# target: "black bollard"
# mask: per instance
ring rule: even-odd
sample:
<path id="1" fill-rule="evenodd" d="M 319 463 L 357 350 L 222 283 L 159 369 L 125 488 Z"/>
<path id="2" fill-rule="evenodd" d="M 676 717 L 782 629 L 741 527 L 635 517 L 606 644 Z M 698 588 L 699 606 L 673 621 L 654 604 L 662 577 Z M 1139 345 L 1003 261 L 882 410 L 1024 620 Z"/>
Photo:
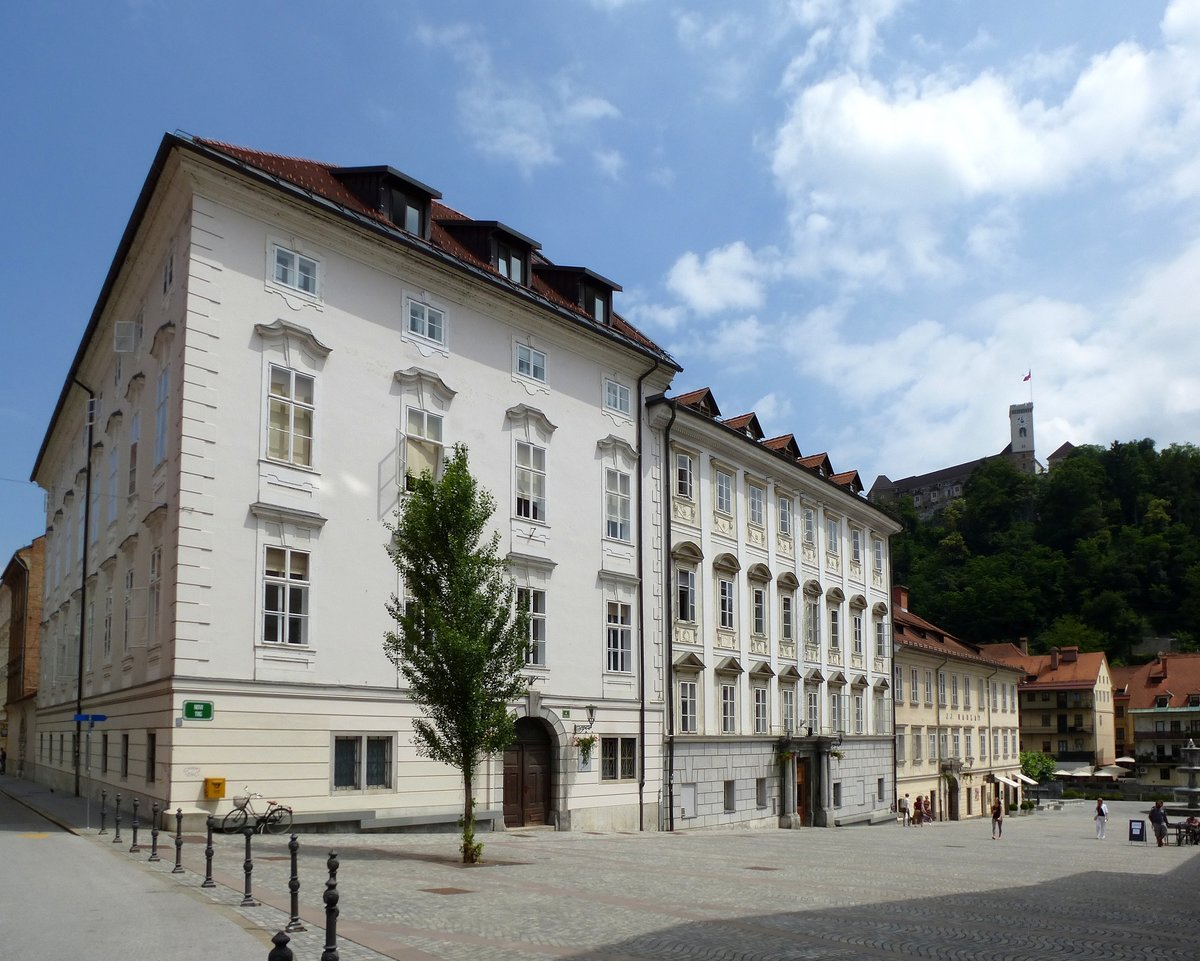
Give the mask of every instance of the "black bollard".
<path id="1" fill-rule="evenodd" d="M 207 819 L 207 837 L 205 850 L 206 870 L 206 875 L 200 886 L 204 888 L 212 888 L 216 886 L 212 876 L 212 867 L 214 850 L 213 845 L 213 836 L 215 825 L 215 819 L 211 814 Z"/>
<path id="2" fill-rule="evenodd" d="M 175 844 L 176 854 L 175 863 L 171 873 L 184 873 L 184 869 L 181 862 L 183 842 L 182 833 L 182 823 L 183 817 L 181 808 L 177 808 L 176 817 L 176 827 Z"/>
<path id="3" fill-rule="evenodd" d="M 158 853 L 158 844 L 159 828 L 158 824 L 159 814 L 159 807 L 156 800 L 152 806 L 152 829 L 151 833 L 152 837 L 151 853 L 147 861 L 156 862 L 160 861 L 160 857 Z"/>
<path id="4" fill-rule="evenodd" d="M 340 961 L 340 957 L 336 947 L 336 926 L 339 910 L 337 906 L 339 898 L 336 879 L 339 863 L 335 852 L 331 851 L 327 861 L 329 876 L 323 897 L 326 907 L 326 943 L 319 961 Z"/>
<path id="5" fill-rule="evenodd" d="M 289 881 L 291 916 L 284 930 L 288 932 L 298 932 L 307 930 L 300 920 L 298 906 L 298 897 L 300 886 L 298 874 L 298 851 L 299 845 L 297 835 L 293 833 L 288 845 L 291 859 L 291 875 Z"/>
<path id="6" fill-rule="evenodd" d="M 128 852 L 135 853 L 140 851 L 140 847 L 138 843 L 138 832 L 140 823 L 138 813 L 140 803 L 140 799 L 136 797 L 132 801 L 133 807 L 133 813 L 131 825 L 132 829 L 132 842 Z"/>
<path id="7" fill-rule="evenodd" d="M 242 828 L 242 832 L 245 838 L 245 858 L 244 863 L 245 885 L 244 896 L 239 906 L 246 907 L 258 906 L 259 902 L 252 897 L 252 882 L 251 878 L 253 869 L 252 852 L 252 838 L 255 832 L 254 828 L 248 825 Z"/>
<path id="8" fill-rule="evenodd" d="M 272 939 L 272 943 L 275 945 L 268 955 L 267 961 L 294 961 L 294 954 L 288 946 L 290 939 L 284 931 L 279 931 Z"/>
<path id="9" fill-rule="evenodd" d="M 103 835 L 107 833 L 105 823 L 107 811 L 106 810 L 106 804 L 107 794 L 106 790 L 101 790 L 100 824 L 99 835 Z"/>
<path id="10" fill-rule="evenodd" d="M 117 793 L 115 803 L 115 812 L 114 816 L 115 832 L 112 842 L 115 844 L 121 842 L 121 835 L 120 831 L 121 825 L 121 803 L 122 797 L 120 793 Z"/>

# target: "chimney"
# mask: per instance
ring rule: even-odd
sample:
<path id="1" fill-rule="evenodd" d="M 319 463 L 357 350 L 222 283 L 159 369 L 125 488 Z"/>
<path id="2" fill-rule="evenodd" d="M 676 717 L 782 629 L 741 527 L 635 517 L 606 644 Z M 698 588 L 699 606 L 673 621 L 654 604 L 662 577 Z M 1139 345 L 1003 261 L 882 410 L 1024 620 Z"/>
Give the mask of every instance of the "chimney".
<path id="1" fill-rule="evenodd" d="M 1028 655 L 1029 637 L 1020 637 L 1018 640 L 1018 647 L 1023 655 Z"/>
<path id="2" fill-rule="evenodd" d="M 1064 663 L 1073 663 L 1078 660 L 1079 648 L 1078 646 L 1064 646 L 1062 649 L 1062 659 Z"/>
<path id="3" fill-rule="evenodd" d="M 1161 666 L 1161 678 L 1166 679 L 1168 672 L 1168 658 L 1160 654 L 1158 659 Z"/>
<path id="4" fill-rule="evenodd" d="M 909 591 L 907 587 L 902 585 L 893 585 L 892 590 L 892 599 L 893 607 L 905 612 L 908 612 Z"/>
<path id="5" fill-rule="evenodd" d="M 1060 660 L 1059 649 L 1058 647 L 1052 647 L 1050 653 L 1050 671 L 1058 671 Z"/>

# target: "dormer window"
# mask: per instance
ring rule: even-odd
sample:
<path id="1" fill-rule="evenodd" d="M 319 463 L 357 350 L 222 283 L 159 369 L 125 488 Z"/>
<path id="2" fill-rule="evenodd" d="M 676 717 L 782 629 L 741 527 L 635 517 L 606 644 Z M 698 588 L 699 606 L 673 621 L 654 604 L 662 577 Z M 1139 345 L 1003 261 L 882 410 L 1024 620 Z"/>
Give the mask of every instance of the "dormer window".
<path id="1" fill-rule="evenodd" d="M 424 239 L 428 239 L 432 201 L 441 198 L 441 193 L 389 166 L 382 165 L 334 169 L 331 173 L 367 207 L 386 217 L 395 226 L 408 233 Z"/>
<path id="2" fill-rule="evenodd" d="M 1169 695 L 1161 695 L 1156 697 L 1155 704 L 1156 708 L 1165 708 L 1169 706 Z"/>
<path id="3" fill-rule="evenodd" d="M 524 256 L 521 251 L 509 244 L 497 240 L 496 247 L 496 267 L 500 275 L 518 284 L 522 284 L 526 272 L 524 266 Z"/>
<path id="4" fill-rule="evenodd" d="M 613 292 L 621 290 L 620 286 L 585 268 L 538 263 L 535 267 L 535 274 L 562 297 L 576 306 L 597 322 L 606 325 L 610 322 Z"/>
<path id="5" fill-rule="evenodd" d="M 409 196 L 403 191 L 393 188 L 391 192 L 391 218 L 395 224 L 409 233 L 419 236 L 424 236 L 423 219 L 422 215 L 423 205 L 416 199 Z"/>
<path id="6" fill-rule="evenodd" d="M 591 285 L 583 284 L 580 306 L 599 323 L 607 323 L 609 308 L 609 294 Z"/>

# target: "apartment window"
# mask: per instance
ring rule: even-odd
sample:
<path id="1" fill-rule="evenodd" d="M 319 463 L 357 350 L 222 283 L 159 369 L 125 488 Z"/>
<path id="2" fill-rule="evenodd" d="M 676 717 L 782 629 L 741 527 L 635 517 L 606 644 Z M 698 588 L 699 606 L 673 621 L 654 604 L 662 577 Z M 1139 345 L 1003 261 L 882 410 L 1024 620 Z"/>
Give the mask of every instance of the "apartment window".
<path id="1" fill-rule="evenodd" d="M 697 685 L 695 681 L 679 681 L 679 728 L 681 733 L 688 734 L 693 734 L 697 732 L 698 713 L 697 696 Z"/>
<path id="2" fill-rule="evenodd" d="M 875 572 L 882 573 L 884 564 L 884 543 L 882 539 L 873 538 L 874 568 Z"/>
<path id="3" fill-rule="evenodd" d="M 785 496 L 778 497 L 778 522 L 779 534 L 789 538 L 792 534 L 792 502 L 790 498 Z"/>
<path id="4" fill-rule="evenodd" d="M 676 476 L 675 492 L 677 496 L 690 500 L 693 496 L 694 463 L 691 456 L 678 452 L 675 456 Z"/>
<path id="5" fill-rule="evenodd" d="M 607 604 L 606 663 L 608 672 L 632 673 L 632 647 L 631 640 L 632 622 L 631 605 L 610 600 Z"/>
<path id="6" fill-rule="evenodd" d="M 318 289 L 317 276 L 317 261 L 282 247 L 276 246 L 275 251 L 274 278 L 276 283 L 298 290 L 311 296 L 317 296 Z"/>
<path id="7" fill-rule="evenodd" d="M 582 288 L 582 301 L 581 305 L 586 313 L 593 317 L 596 321 L 603 324 L 607 322 L 607 300 L 605 295 L 600 289 L 585 285 Z"/>
<path id="8" fill-rule="evenodd" d="M 840 615 L 838 609 L 829 609 L 829 644 L 831 651 L 840 648 L 840 624 L 839 619 Z"/>
<path id="9" fill-rule="evenodd" d="M 524 261 L 522 256 L 515 248 L 503 243 L 497 243 L 497 271 L 504 277 L 516 283 L 521 284 L 524 271 Z"/>
<path id="10" fill-rule="evenodd" d="M 174 250 L 168 251 L 168 253 L 163 265 L 162 272 L 162 293 L 165 297 L 173 287 L 174 271 Z"/>
<path id="11" fill-rule="evenodd" d="M 444 312 L 427 304 L 414 300 L 408 300 L 408 317 L 407 328 L 409 333 L 418 337 L 441 345 L 445 344 L 445 316 Z"/>
<path id="12" fill-rule="evenodd" d="M 951 674 L 951 706 L 957 708 L 959 705 L 959 678 L 957 674 Z"/>
<path id="13" fill-rule="evenodd" d="M 406 490 L 412 490 L 416 479 L 427 473 L 435 480 L 439 479 L 442 471 L 444 451 L 443 436 L 443 416 L 411 407 L 406 410 L 406 427 L 404 440 L 400 448 L 404 459 L 401 469 Z"/>
<path id="14" fill-rule="evenodd" d="M 732 813 L 736 811 L 736 782 L 732 780 L 723 781 L 724 811 L 728 813 Z"/>
<path id="15" fill-rule="evenodd" d="M 861 613 L 855 612 L 852 617 L 853 653 L 861 656 L 864 652 L 863 623 L 863 617 Z"/>
<path id="16" fill-rule="evenodd" d="M 517 588 L 517 604 L 529 614 L 529 645 L 526 652 L 526 665 L 546 666 L 546 595 L 544 590 L 528 588 Z"/>
<path id="17" fill-rule="evenodd" d="M 805 644 L 814 647 L 819 646 L 819 608 L 817 602 L 813 600 L 805 600 Z"/>
<path id="18" fill-rule="evenodd" d="M 991 682 L 991 704 L 993 712 L 998 710 L 998 684 L 995 682 Z"/>
<path id="19" fill-rule="evenodd" d="M 980 755 L 981 759 L 986 759 L 988 755 L 988 739 L 986 729 L 980 727 L 979 732 L 979 741 Z M 1049 752 L 1049 745 L 1047 742 L 1046 747 L 1047 752 Z"/>
<path id="20" fill-rule="evenodd" d="M 854 695 L 855 723 L 855 734 L 863 734 L 865 731 L 865 697 L 860 693 Z"/>
<path id="21" fill-rule="evenodd" d="M 851 528 L 851 561 L 855 564 L 861 564 L 862 560 L 862 546 L 863 532 L 856 528 Z"/>
<path id="22" fill-rule="evenodd" d="M 524 344 L 516 344 L 516 373 L 521 376 L 544 383 L 546 379 L 546 357 L 544 353 Z"/>
<path id="23" fill-rule="evenodd" d="M 834 732 L 842 732 L 844 729 L 844 721 L 843 704 L 844 696 L 836 692 L 836 689 L 831 688 L 829 693 L 830 707 L 830 723 Z"/>
<path id="24" fill-rule="evenodd" d="M 765 501 L 766 493 L 764 488 L 752 484 L 748 486 L 749 520 L 751 524 L 760 527 L 765 526 Z"/>
<path id="25" fill-rule="evenodd" d="M 606 497 L 605 501 L 606 519 L 606 537 L 627 542 L 631 542 L 631 476 L 627 473 L 609 468 L 605 472 Z"/>
<path id="26" fill-rule="evenodd" d="M 605 408 L 626 416 L 631 416 L 632 412 L 631 401 L 631 392 L 629 387 L 612 380 L 605 380 Z"/>
<path id="27" fill-rule="evenodd" d="M 755 687 L 753 692 L 754 702 L 754 726 L 755 734 L 767 734 L 769 729 L 768 716 L 768 690 L 764 687 Z"/>
<path id="28" fill-rule="evenodd" d="M 637 776 L 637 737 L 601 737 L 601 780 L 634 780 Z"/>
<path id="29" fill-rule="evenodd" d="M 780 594 L 781 626 L 781 636 L 784 641 L 792 642 L 795 638 L 794 627 L 794 600 L 791 592 L 785 592 Z"/>
<path id="30" fill-rule="evenodd" d="M 919 700 L 919 670 L 915 667 L 911 669 L 910 677 L 911 681 L 910 688 L 910 703 L 914 705 L 918 704 Z"/>
<path id="31" fill-rule="evenodd" d="M 114 446 L 110 449 L 108 459 L 108 474 L 106 515 L 109 526 L 117 521 L 117 499 L 119 467 L 119 454 L 114 442 Z"/>
<path id="32" fill-rule="evenodd" d="M 731 474 L 718 470 L 715 475 L 716 483 L 716 511 L 728 515 L 732 514 L 732 490 L 733 480 Z"/>
<path id="33" fill-rule="evenodd" d="M 963 705 L 964 709 L 969 710 L 971 707 L 971 682 L 969 677 L 964 678 L 963 687 Z"/>
<path id="34" fill-rule="evenodd" d="M 103 658 L 107 661 L 111 658 L 113 606 L 113 592 L 111 582 L 106 589 L 104 607 L 102 645 Z"/>
<path id="35" fill-rule="evenodd" d="M 812 508 L 806 507 L 803 510 L 803 537 L 804 543 L 811 546 L 815 545 L 815 512 Z"/>
<path id="36" fill-rule="evenodd" d="M 896 761 L 903 764 L 906 760 L 906 736 L 904 731 L 898 730 L 895 736 Z"/>
<path id="37" fill-rule="evenodd" d="M 679 620 L 695 623 L 696 619 L 696 595 L 695 570 L 688 568 L 678 568 L 677 573 L 677 615 Z"/>
<path id="38" fill-rule="evenodd" d="M 719 615 L 719 628 L 733 630 L 736 625 L 735 602 L 735 586 L 733 581 L 725 578 L 718 578 Z"/>
<path id="39" fill-rule="evenodd" d="M 156 547 L 151 551 L 149 573 L 147 622 L 148 642 L 151 646 L 159 641 L 159 618 L 161 606 L 162 566 L 162 547 Z"/>
<path id="40" fill-rule="evenodd" d="M 129 458 L 127 489 L 127 495 L 131 497 L 136 493 L 138 448 L 140 429 L 140 416 L 136 411 L 131 417 L 130 427 Z"/>
<path id="41" fill-rule="evenodd" d="M 306 645 L 308 641 L 310 558 L 309 553 L 281 547 L 267 547 L 265 553 L 263 619 L 263 641 L 269 643 L 284 643 L 292 645 Z"/>
<path id="42" fill-rule="evenodd" d="M 927 734 L 928 740 L 928 756 L 931 761 L 938 759 L 938 751 L 937 732 L 933 729 L 929 729 Z"/>
<path id="43" fill-rule="evenodd" d="M 1000 731 L 993 731 L 992 748 L 993 757 L 997 758 L 1001 757 L 1000 750 Z M 1060 742 L 1061 750 L 1066 751 L 1066 740 Z"/>
<path id="44" fill-rule="evenodd" d="M 722 732 L 727 734 L 736 732 L 736 687 L 732 684 L 724 683 L 720 685 Z"/>
<path id="45" fill-rule="evenodd" d="M 966 757 L 969 759 L 973 757 L 973 736 L 970 730 L 966 730 L 964 733 Z"/>
<path id="46" fill-rule="evenodd" d="M 154 427 L 154 461 L 155 467 L 167 460 L 167 398 L 170 393 L 170 371 L 163 370 L 158 373 L 158 383 L 155 389 Z"/>
<path id="47" fill-rule="evenodd" d="M 145 779 L 147 783 L 152 783 L 155 781 L 157 740 L 155 732 L 147 732 L 146 747 L 146 764 Z"/>
<path id="48" fill-rule="evenodd" d="M 314 430 L 314 378 L 284 367 L 271 364 L 267 454 L 268 458 L 304 467 L 311 467 Z"/>
<path id="49" fill-rule="evenodd" d="M 761 587 L 754 587 L 752 591 L 753 611 L 753 633 L 765 636 L 767 619 L 766 608 L 766 589 Z"/>
<path id="50" fill-rule="evenodd" d="M 875 620 L 874 626 L 875 644 L 875 657 L 885 657 L 887 652 L 887 642 L 886 621 L 881 618 Z"/>
<path id="51" fill-rule="evenodd" d="M 942 671 L 937 671 L 938 697 L 938 705 L 943 706 L 947 705 L 946 690 L 946 674 Z"/>
<path id="52" fill-rule="evenodd" d="M 392 762 L 394 750 L 392 735 L 338 735 L 334 737 L 333 754 L 333 791 L 350 791 L 390 789 L 393 785 Z"/>
<path id="53" fill-rule="evenodd" d="M 795 730 L 795 691 L 790 685 L 781 687 L 781 718 L 784 731 L 790 734 Z"/>
<path id="54" fill-rule="evenodd" d="M 904 671 L 903 667 L 899 665 L 894 665 L 894 697 L 897 702 L 903 701 L 904 693 Z"/>
<path id="55" fill-rule="evenodd" d="M 927 705 L 933 705 L 933 674 L 932 670 L 926 670 L 924 677 L 924 703 Z"/>
<path id="56" fill-rule="evenodd" d="M 807 726 L 813 730 L 819 732 L 821 728 L 821 719 L 819 691 L 815 690 L 811 690 L 807 692 Z"/>
<path id="57" fill-rule="evenodd" d="M 1007 757 L 1009 754 L 1009 735 L 1007 731 L 1003 731 L 1002 734 L 1003 757 Z"/>
<path id="58" fill-rule="evenodd" d="M 122 650 L 124 654 L 129 651 L 132 622 L 132 601 L 134 585 L 134 571 L 131 569 L 126 571 L 124 583 L 123 599 L 123 625 Z"/>
<path id="59" fill-rule="evenodd" d="M 826 518 L 826 549 L 828 553 L 836 555 L 840 553 L 840 521 L 835 518 Z"/>
<path id="60" fill-rule="evenodd" d="M 101 733 L 101 742 L 100 773 L 107 774 L 109 770 L 109 737 L 108 733 Z"/>
<path id="61" fill-rule="evenodd" d="M 886 799 L 886 794 L 885 781 L 883 777 L 877 778 L 876 791 L 876 798 L 881 801 Z"/>
<path id="62" fill-rule="evenodd" d="M 960 750 L 961 746 L 960 739 L 960 735 L 957 730 L 952 733 L 952 748 L 953 752 L 951 756 L 955 758 L 961 757 Z"/>
<path id="63" fill-rule="evenodd" d="M 912 745 L 913 761 L 918 762 L 922 761 L 923 736 L 921 727 L 912 727 Z"/>
<path id="64" fill-rule="evenodd" d="M 544 449 L 525 442 L 517 442 L 516 491 L 516 516 L 538 521 L 546 521 L 546 470 Z"/>
<path id="65" fill-rule="evenodd" d="M 986 705 L 986 684 L 985 679 L 979 678 L 977 681 L 978 703 L 981 709 Z"/>

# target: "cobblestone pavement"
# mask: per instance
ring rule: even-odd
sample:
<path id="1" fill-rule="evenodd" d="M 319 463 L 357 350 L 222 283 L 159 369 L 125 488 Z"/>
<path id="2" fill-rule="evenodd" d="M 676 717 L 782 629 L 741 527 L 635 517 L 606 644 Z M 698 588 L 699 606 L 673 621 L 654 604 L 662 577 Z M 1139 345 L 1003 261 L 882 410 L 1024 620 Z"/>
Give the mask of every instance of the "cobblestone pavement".
<path id="1" fill-rule="evenodd" d="M 700 961 L 782 961 L 786 959 L 1139 959 L 1193 961 L 1199 954 L 1195 894 L 1200 877 L 1200 848 L 1127 843 L 1127 825 L 1146 805 L 1112 801 L 1108 840 L 1096 840 L 1088 803 L 1045 814 L 1008 818 L 1003 840 L 991 841 L 989 822 L 980 819 L 905 829 L 897 825 L 835 829 L 712 831 L 670 834 L 596 834 L 519 831 L 483 835 L 485 864 L 459 865 L 455 835 L 300 835 L 301 915 L 310 930 L 293 936 L 297 961 L 318 961 L 325 939 L 322 894 L 330 848 L 340 859 L 338 949 L 342 961 L 453 959 L 457 961 L 696 959 Z M 238 910 L 266 932 L 287 922 L 290 866 L 286 838 L 254 838 L 252 883 L 264 906 Z M 217 836 L 213 871 L 219 887 L 205 894 L 218 904 L 236 906 L 243 896 L 244 839 Z M 203 835 L 185 835 L 184 874 L 172 876 L 174 845 L 162 834 L 163 862 L 145 866 L 196 887 L 203 875 Z M 94 828 L 79 833 L 121 857 L 145 859 L 96 836 Z M 45 798 L 30 784 L 25 803 L 45 806 Z"/>

